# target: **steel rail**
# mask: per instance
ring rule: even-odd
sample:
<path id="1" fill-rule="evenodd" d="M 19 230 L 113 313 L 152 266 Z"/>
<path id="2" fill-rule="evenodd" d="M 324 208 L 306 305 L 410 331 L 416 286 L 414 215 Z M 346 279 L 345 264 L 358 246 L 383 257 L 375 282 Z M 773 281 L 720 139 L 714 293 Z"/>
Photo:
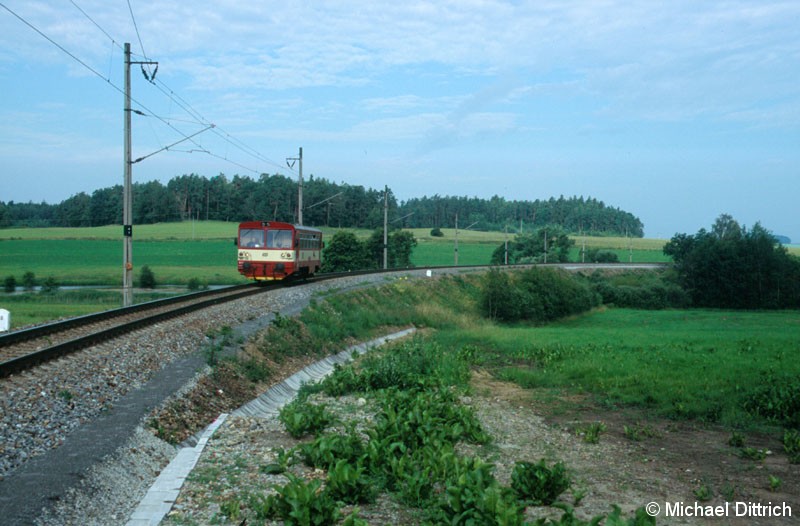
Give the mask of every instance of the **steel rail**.
<path id="1" fill-rule="evenodd" d="M 95 314 L 83 316 L 20 331 L 23 335 L 8 334 L 3 336 L 3 345 L 8 345 L 72 329 L 113 318 L 182 303 L 188 304 L 166 311 L 143 317 L 64 342 L 21 356 L 0 363 L 0 379 L 39 364 L 130 332 L 136 329 L 211 306 L 264 292 L 272 287 L 257 287 L 249 284 L 211 291 L 204 291 L 145 303 Z M 206 295 L 208 299 L 198 302 L 188 303 Z M 233 294 L 229 293 L 239 290 Z"/>

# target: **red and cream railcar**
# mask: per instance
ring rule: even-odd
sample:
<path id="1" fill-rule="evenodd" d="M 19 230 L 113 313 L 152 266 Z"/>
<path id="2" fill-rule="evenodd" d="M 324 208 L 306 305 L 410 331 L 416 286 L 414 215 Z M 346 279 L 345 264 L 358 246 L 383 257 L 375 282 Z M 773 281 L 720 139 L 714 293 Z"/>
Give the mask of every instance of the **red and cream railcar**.
<path id="1" fill-rule="evenodd" d="M 257 281 L 280 280 L 293 276 L 311 276 L 321 268 L 322 232 L 318 229 L 276 221 L 264 222 L 258 221 L 240 223 L 237 236 L 238 258 L 238 272 L 244 276 Z"/>

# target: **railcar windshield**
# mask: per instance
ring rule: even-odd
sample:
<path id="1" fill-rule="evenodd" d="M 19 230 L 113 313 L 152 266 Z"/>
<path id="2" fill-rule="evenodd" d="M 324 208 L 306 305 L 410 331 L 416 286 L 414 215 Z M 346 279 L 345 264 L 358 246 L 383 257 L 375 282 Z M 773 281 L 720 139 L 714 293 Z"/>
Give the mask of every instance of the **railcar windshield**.
<path id="1" fill-rule="evenodd" d="M 257 248 L 265 246 L 265 231 L 260 229 L 241 229 L 239 235 L 239 246 L 250 248 Z"/>
<path id="2" fill-rule="evenodd" d="M 269 248 L 286 249 L 292 248 L 292 231 L 288 230 L 267 230 L 267 245 Z"/>

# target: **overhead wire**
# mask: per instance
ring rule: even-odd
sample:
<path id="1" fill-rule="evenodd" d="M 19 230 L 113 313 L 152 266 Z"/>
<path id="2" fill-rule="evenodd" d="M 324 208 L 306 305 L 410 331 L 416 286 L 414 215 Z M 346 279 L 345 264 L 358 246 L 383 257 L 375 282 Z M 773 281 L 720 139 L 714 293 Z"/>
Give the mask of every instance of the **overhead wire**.
<path id="1" fill-rule="evenodd" d="M 159 82 L 150 82 L 172 101 L 196 121 L 182 121 L 204 126 L 216 135 L 239 150 L 262 162 L 283 169 L 287 168 L 264 156 L 259 152 L 242 141 L 214 125 L 206 119 L 186 101 L 159 79 Z M 154 117 L 183 137 L 182 142 L 187 140 L 193 143 L 198 149 L 187 152 L 202 152 L 238 167 L 254 173 L 261 173 L 260 171 L 232 160 L 227 155 L 221 156 L 211 152 L 193 139 L 196 134 L 188 135 L 174 126 L 169 120 L 180 120 L 166 118 L 159 115 L 137 99 L 132 96 L 130 100 L 145 110 L 147 114 L 134 110 L 133 111 L 141 115 Z M 60 44 L 22 16 L 0 1 L 0 6 L 20 21 L 93 74 L 102 79 L 114 89 L 120 93 L 125 94 L 124 89 L 116 85 L 111 79 L 110 74 L 105 76 Z M 79 11 L 99 30 L 111 41 L 112 45 L 122 49 L 119 43 L 83 9 L 74 0 L 70 0 L 71 4 Z M 127 1 L 139 43 L 144 57 L 147 60 L 139 31 L 134 17 L 130 0 Z"/>
<path id="2" fill-rule="evenodd" d="M 186 101 L 178 95 L 164 83 L 159 81 L 169 92 L 168 94 L 155 83 L 155 72 L 159 68 L 156 65 L 156 70 L 150 74 L 149 78 L 145 75 L 148 80 L 167 96 L 176 104 L 189 114 L 198 119 L 199 123 L 205 126 L 209 126 L 213 133 L 240 150 L 249 155 L 265 163 L 274 165 L 282 168 L 280 165 L 262 156 L 260 153 L 246 145 L 226 132 L 221 131 L 218 127 L 206 119 Z M 148 60 L 131 4 L 131 0 L 127 0 L 130 13 L 143 56 Z M 193 140 L 191 142 L 203 150 L 206 150 L 199 144 Z M 230 162 L 226 155 L 225 157 L 215 156 L 225 160 Z M 257 169 L 252 172 L 258 173 Z"/>

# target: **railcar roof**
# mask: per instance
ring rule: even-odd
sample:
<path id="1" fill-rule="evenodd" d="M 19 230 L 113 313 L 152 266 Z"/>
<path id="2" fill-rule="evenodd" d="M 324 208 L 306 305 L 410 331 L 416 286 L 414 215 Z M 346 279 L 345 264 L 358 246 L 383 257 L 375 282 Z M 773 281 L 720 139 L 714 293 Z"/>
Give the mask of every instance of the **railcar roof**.
<path id="1" fill-rule="evenodd" d="M 322 234 L 322 231 L 313 227 L 311 227 L 283 222 L 273 221 L 251 221 L 247 222 L 243 222 L 239 224 L 239 229 L 246 228 L 244 229 L 253 228 L 263 228 L 288 229 L 318 233 Z"/>

